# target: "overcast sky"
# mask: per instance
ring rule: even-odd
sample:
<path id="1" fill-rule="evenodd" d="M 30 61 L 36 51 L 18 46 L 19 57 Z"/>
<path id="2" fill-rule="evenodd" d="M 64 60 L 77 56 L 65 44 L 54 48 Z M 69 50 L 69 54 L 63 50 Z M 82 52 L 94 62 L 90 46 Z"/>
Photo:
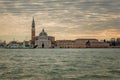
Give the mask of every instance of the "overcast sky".
<path id="1" fill-rule="evenodd" d="M 48 34 L 48 35 L 55 36 L 57 40 L 60 39 L 67 39 L 86 38 L 90 38 L 105 39 L 109 39 L 113 37 L 118 38 L 116 37 L 120 37 L 120 0 L 0 0 L 0 39 L 10 41 L 14 39 L 19 41 L 28 40 L 31 38 L 31 24 L 33 16 L 34 16 L 36 24 L 36 35 L 40 35 L 39 34 L 41 31 L 43 27 Z"/>

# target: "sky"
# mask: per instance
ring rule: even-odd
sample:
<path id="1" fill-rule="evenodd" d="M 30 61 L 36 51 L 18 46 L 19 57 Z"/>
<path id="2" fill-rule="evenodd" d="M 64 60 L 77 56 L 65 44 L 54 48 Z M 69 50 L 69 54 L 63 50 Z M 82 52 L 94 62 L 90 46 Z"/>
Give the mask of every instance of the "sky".
<path id="1" fill-rule="evenodd" d="M 0 40 L 4 40 L 9 41 L 14 40 L 21 41 L 26 40 L 30 40 L 31 38 L 31 26 L 33 17 L 33 15 L 35 20 L 36 26 L 36 35 L 37 37 L 43 28 L 44 28 L 48 35 L 53 36 L 55 36 L 56 40 L 69 39 L 73 40 L 79 38 L 95 38 L 100 40 L 103 39 L 117 38 L 120 37 L 120 0 L 0 0 Z"/>

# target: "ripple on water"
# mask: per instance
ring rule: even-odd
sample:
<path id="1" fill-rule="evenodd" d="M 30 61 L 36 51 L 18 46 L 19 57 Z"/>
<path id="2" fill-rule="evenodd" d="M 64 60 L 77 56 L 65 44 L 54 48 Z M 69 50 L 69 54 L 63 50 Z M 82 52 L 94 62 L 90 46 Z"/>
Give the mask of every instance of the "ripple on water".
<path id="1" fill-rule="evenodd" d="M 120 76 L 119 78 L 120 72 L 120 67 L 119 69 L 120 61 L 120 50 L 118 49 L 76 49 L 41 49 L 19 50 L 9 50 L 3 49 L 5 50 L 0 51 L 0 80 L 120 80 Z"/>

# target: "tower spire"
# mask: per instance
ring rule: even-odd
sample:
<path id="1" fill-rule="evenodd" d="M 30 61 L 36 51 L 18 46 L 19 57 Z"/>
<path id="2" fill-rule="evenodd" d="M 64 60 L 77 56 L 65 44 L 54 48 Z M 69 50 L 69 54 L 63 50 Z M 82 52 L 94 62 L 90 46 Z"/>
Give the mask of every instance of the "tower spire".
<path id="1" fill-rule="evenodd" d="M 33 28 L 35 28 L 35 23 L 34 18 L 33 16 L 32 27 Z"/>

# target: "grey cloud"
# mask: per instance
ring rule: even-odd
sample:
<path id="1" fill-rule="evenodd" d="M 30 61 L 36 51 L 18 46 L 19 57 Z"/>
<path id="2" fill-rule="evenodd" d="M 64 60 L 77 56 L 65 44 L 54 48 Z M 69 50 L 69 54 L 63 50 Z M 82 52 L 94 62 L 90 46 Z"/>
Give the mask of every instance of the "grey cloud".
<path id="1" fill-rule="evenodd" d="M 98 31 L 102 31 L 102 30 L 111 28 L 120 29 L 119 24 L 120 26 L 120 18 L 113 19 L 112 20 L 111 15 L 118 15 L 119 17 L 120 11 L 120 6 L 119 8 L 120 2 L 119 0 L 0 0 L 0 13 L 11 13 L 14 15 L 27 15 L 32 16 L 30 15 L 35 15 L 38 13 L 39 16 L 44 16 L 48 17 L 45 19 L 52 21 L 57 22 L 61 24 L 63 24 L 66 26 L 57 26 L 55 24 L 53 28 L 58 29 L 58 27 L 59 27 L 59 30 L 64 31 L 64 27 L 66 27 L 68 24 L 68 28 L 67 32 L 78 32 L 80 31 L 84 33 L 85 32 L 93 31 L 97 30 Z M 101 21 L 100 18 L 106 19 L 108 21 Z M 70 23 L 74 26 L 71 28 L 69 28 Z M 107 14 L 110 16 L 105 16 Z"/>
<path id="2" fill-rule="evenodd" d="M 51 11 L 52 9 L 52 11 L 56 10 L 54 11 L 59 10 L 75 10 L 73 9 L 77 10 L 88 11 L 96 12 L 101 13 L 99 12 L 104 13 L 109 12 L 116 13 L 116 12 L 118 13 L 120 2 L 119 4 L 119 0 L 105 0 L 107 1 L 101 0 L 102 1 L 94 0 L 83 0 L 85 1 L 79 0 L 73 0 L 75 1 L 71 0 L 50 0 L 52 1 L 48 0 L 28 0 L 30 1 L 26 0 L 7 0 L 5 1 L 1 0 L 0 3 L 1 4 L 2 4 L 6 7 L 3 9 L 6 9 L 6 12 L 13 12 L 11 13 L 17 12 L 19 13 L 24 11 L 26 13 L 33 12 L 33 13 L 41 11 Z M 2 9 L 1 12 L 3 11 L 4 12 Z M 18 4 L 20 5 L 15 5 Z M 113 8 L 112 10 L 110 9 Z"/>

